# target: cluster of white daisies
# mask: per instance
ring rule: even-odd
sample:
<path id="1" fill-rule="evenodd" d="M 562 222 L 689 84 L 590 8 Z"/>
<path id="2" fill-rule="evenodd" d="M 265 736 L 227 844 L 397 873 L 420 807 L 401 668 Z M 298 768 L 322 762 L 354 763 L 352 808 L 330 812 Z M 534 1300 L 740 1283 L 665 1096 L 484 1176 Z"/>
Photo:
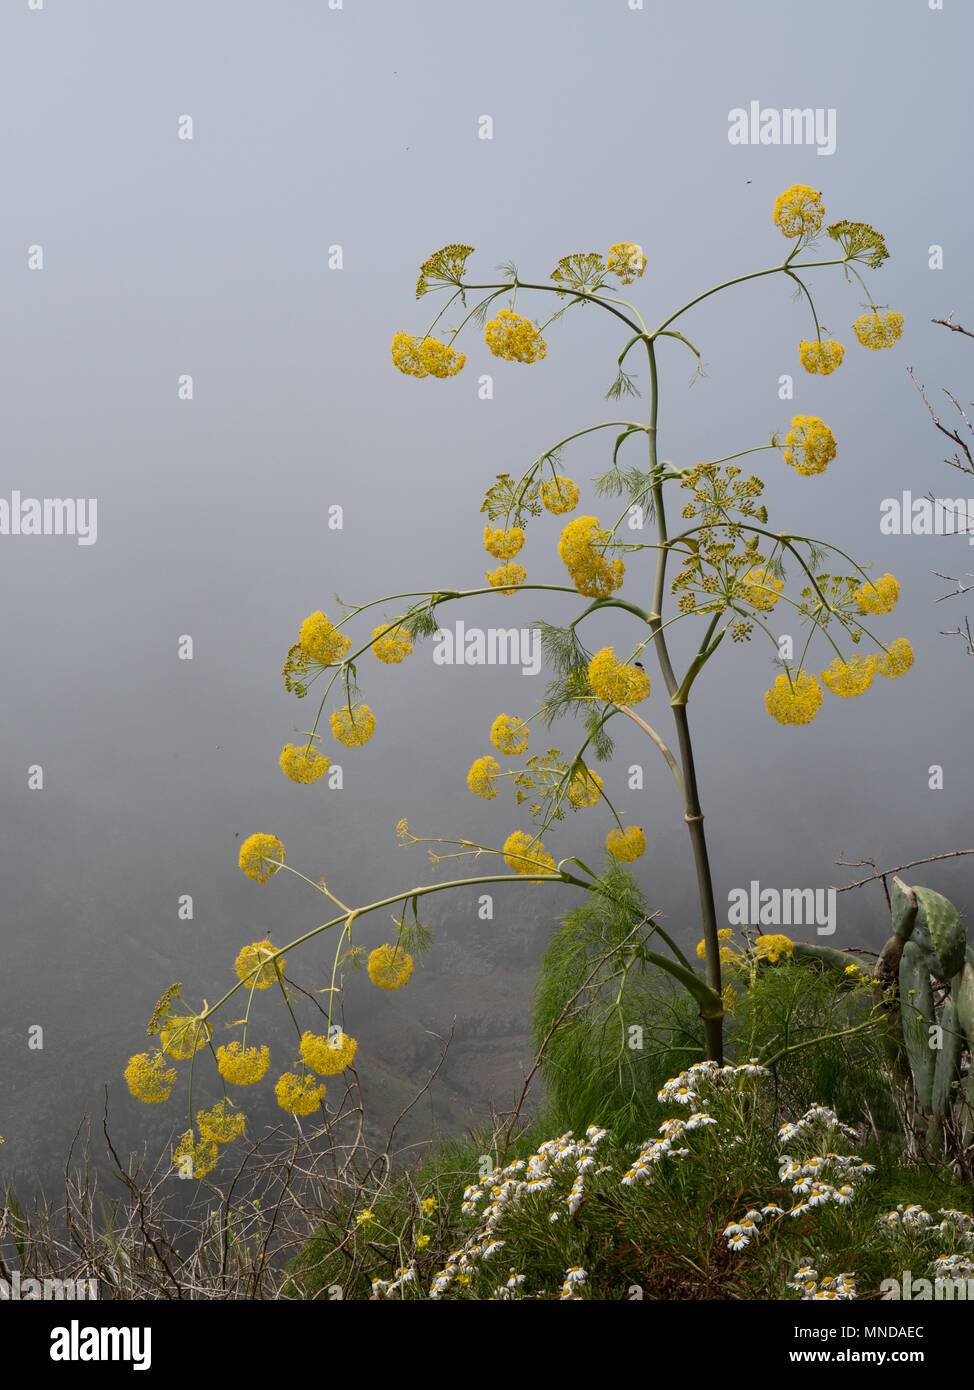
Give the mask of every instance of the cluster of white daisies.
<path id="1" fill-rule="evenodd" d="M 851 1205 L 860 1178 L 875 1172 L 875 1167 L 853 1154 L 842 1154 L 824 1147 L 839 1137 L 856 1138 L 856 1132 L 840 1121 L 834 1111 L 820 1104 L 815 1104 L 796 1122 L 783 1124 L 778 1131 L 778 1141 L 806 1140 L 826 1151 L 796 1158 L 784 1153 L 779 1162 L 779 1177 L 801 1200 L 787 1210 L 773 1204 L 749 1211 L 738 1221 L 727 1226 L 723 1233 L 731 1250 L 742 1251 L 758 1233 L 758 1225 L 764 1217 L 798 1217 L 815 1208 L 830 1203 L 840 1206 Z M 821 1287 L 829 1289 L 829 1296 L 855 1296 L 834 1291 L 854 1278 L 850 1275 L 839 1275 L 832 1281 L 824 1281 Z M 799 1270 L 791 1287 L 817 1282 Z"/>
<path id="2" fill-rule="evenodd" d="M 901 1205 L 876 1219 L 884 1234 L 893 1235 L 902 1231 L 909 1235 L 938 1236 L 960 1249 L 950 1253 L 943 1253 L 932 1260 L 930 1267 L 936 1275 L 954 1278 L 974 1278 L 974 1217 L 955 1208 L 938 1210 L 942 1220 L 938 1223 L 920 1203 Z"/>
<path id="3" fill-rule="evenodd" d="M 826 1277 L 820 1280 L 817 1271 L 807 1264 L 798 1270 L 787 1286 L 800 1292 L 802 1301 L 811 1301 L 854 1300 L 856 1296 L 856 1275 L 848 1273 Z"/>
<path id="4" fill-rule="evenodd" d="M 502 1249 L 505 1241 L 496 1237 L 497 1227 L 508 1213 L 532 1196 L 550 1191 L 563 1174 L 572 1172 L 574 1177 L 570 1191 L 561 1201 L 570 1216 L 574 1216 L 584 1196 L 586 1175 L 594 1170 L 595 1175 L 612 1170 L 608 1165 L 597 1166 L 596 1147 L 608 1135 L 605 1129 L 592 1125 L 587 1128 L 584 1139 L 574 1139 L 572 1131 L 544 1143 L 527 1160 L 519 1159 L 501 1169 L 496 1169 L 479 1184 L 465 1188 L 461 1210 L 466 1216 L 479 1216 L 478 1228 L 459 1250 L 453 1252 L 446 1267 L 437 1274 L 430 1288 L 430 1298 L 436 1300 L 456 1284 L 469 1285 L 476 1266 L 490 1259 Z M 568 1268 L 559 1298 L 565 1300 L 577 1299 L 587 1277 L 585 1270 L 578 1266 Z M 508 1280 L 494 1290 L 493 1298 L 506 1300 L 528 1297 L 520 1291 L 525 1278 L 512 1268 Z M 559 1220 L 562 1212 L 557 1208 L 549 1214 L 549 1223 Z"/>

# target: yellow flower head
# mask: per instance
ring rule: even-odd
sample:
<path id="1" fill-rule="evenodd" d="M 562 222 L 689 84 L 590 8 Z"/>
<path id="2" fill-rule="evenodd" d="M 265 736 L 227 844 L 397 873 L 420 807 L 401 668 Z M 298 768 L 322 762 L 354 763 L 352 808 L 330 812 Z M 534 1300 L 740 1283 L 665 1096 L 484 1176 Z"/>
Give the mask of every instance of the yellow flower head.
<path id="1" fill-rule="evenodd" d="M 815 678 L 803 670 L 793 673 L 790 683 L 788 673 L 778 674 L 773 688 L 766 692 L 765 699 L 769 714 L 781 724 L 807 724 L 814 718 L 822 702 L 822 691 Z"/>
<path id="2" fill-rule="evenodd" d="M 384 944 L 371 952 L 368 960 L 367 969 L 371 981 L 379 987 L 390 990 L 395 990 L 406 984 L 413 971 L 413 962 L 411 956 L 406 952 L 389 944 Z"/>
<path id="3" fill-rule="evenodd" d="M 886 573 L 873 582 L 868 582 L 854 592 L 853 597 L 863 611 L 876 615 L 890 613 L 898 600 L 899 585 L 891 573 Z"/>
<path id="4" fill-rule="evenodd" d="M 853 330 L 860 344 L 872 350 L 878 350 L 893 346 L 901 337 L 904 321 L 904 315 L 898 311 L 876 312 L 863 313 L 853 324 Z"/>
<path id="5" fill-rule="evenodd" d="M 785 463 L 804 476 L 822 473 L 836 454 L 836 442 L 830 429 L 817 417 L 796 415 L 786 436 L 786 448 L 783 455 Z"/>
<path id="6" fill-rule="evenodd" d="M 568 797 L 572 806 L 578 809 L 596 804 L 600 800 L 603 784 L 603 780 L 595 773 L 588 769 L 581 772 L 577 772 L 570 781 L 568 791 Z"/>
<path id="7" fill-rule="evenodd" d="M 438 1203 L 436 1197 L 429 1197 L 421 1201 L 420 1205 L 422 1213 L 426 1217 L 430 1216 L 438 1209 Z"/>
<path id="8" fill-rule="evenodd" d="M 485 325 L 485 342 L 494 355 L 508 360 L 529 363 L 543 359 L 546 355 L 546 345 L 537 327 L 529 320 L 510 310 L 504 309 Z"/>
<path id="9" fill-rule="evenodd" d="M 773 211 L 773 220 L 785 237 L 790 238 L 813 234 L 819 230 L 824 219 L 825 211 L 820 192 L 804 185 L 796 184 L 787 189 L 776 198 Z"/>
<path id="10" fill-rule="evenodd" d="M 177 1079 L 177 1074 L 175 1069 L 167 1065 L 167 1060 L 162 1053 L 143 1053 L 132 1056 L 124 1072 L 124 1077 L 132 1095 L 143 1103 L 154 1104 L 166 1102 Z"/>
<path id="11" fill-rule="evenodd" d="M 486 579 L 491 586 L 506 594 L 513 594 L 526 581 L 526 568 L 516 563 L 510 562 L 486 573 Z"/>
<path id="12" fill-rule="evenodd" d="M 230 1110 L 226 1102 L 217 1102 L 209 1112 L 203 1110 L 197 1111 L 197 1122 L 201 1135 L 220 1144 L 228 1143 L 243 1135 L 246 1117 L 242 1111 Z"/>
<path id="13" fill-rule="evenodd" d="M 618 663 L 613 646 L 602 649 L 591 658 L 588 670 L 589 683 L 596 697 L 609 703 L 620 705 L 632 705 L 649 698 L 651 688 L 649 677 L 638 667 Z"/>
<path id="14" fill-rule="evenodd" d="M 854 697 L 866 691 L 872 683 L 877 663 L 877 657 L 857 655 L 845 662 L 837 656 L 828 668 L 820 673 L 823 684 L 834 694 L 843 697 Z"/>
<path id="15" fill-rule="evenodd" d="M 289 743 L 283 748 L 279 761 L 281 767 L 287 777 L 294 782 L 301 784 L 311 784 L 320 780 L 331 765 L 331 759 L 322 754 L 311 744 L 296 746 Z"/>
<path id="16" fill-rule="evenodd" d="M 743 595 L 744 600 L 753 607 L 762 611 L 769 611 L 773 609 L 783 588 L 783 582 L 762 568 L 752 568 L 742 577 Z"/>
<path id="17" fill-rule="evenodd" d="M 517 717 L 501 714 L 493 721 L 490 732 L 490 740 L 494 746 L 504 753 L 510 755 L 518 755 L 527 748 L 529 740 L 529 730 L 527 725 Z"/>
<path id="18" fill-rule="evenodd" d="M 606 598 L 622 586 L 625 572 L 624 563 L 619 559 L 608 561 L 593 552 L 586 560 L 575 566 L 570 567 L 569 573 L 577 591 L 584 596 L 595 598 Z"/>
<path id="19" fill-rule="evenodd" d="M 523 546 L 525 539 L 525 533 L 521 527 L 514 527 L 508 530 L 487 525 L 484 530 L 484 545 L 489 554 L 498 559 L 509 560 L 519 553 Z"/>
<path id="20" fill-rule="evenodd" d="M 343 658 L 351 646 L 351 638 L 338 631 L 323 612 L 317 611 L 306 618 L 301 626 L 299 642 L 302 653 L 307 657 L 324 665 L 333 664 Z"/>
<path id="21" fill-rule="evenodd" d="M 375 718 L 370 708 L 364 704 L 359 704 L 353 708 L 346 706 L 332 713 L 330 719 L 333 735 L 339 742 L 348 747 L 362 746 L 371 738 L 375 730 Z"/>
<path id="22" fill-rule="evenodd" d="M 160 1034 L 161 1050 L 176 1060 L 187 1060 L 206 1045 L 213 1032 L 212 1026 L 196 1016 L 174 1016 L 170 1015 Z"/>
<path id="23" fill-rule="evenodd" d="M 239 1041 L 233 1041 L 217 1048 L 217 1059 L 218 1069 L 224 1080 L 237 1085 L 249 1085 L 260 1081 L 268 1070 L 269 1064 L 269 1048 L 265 1045 L 259 1046 L 243 1047 Z"/>
<path id="24" fill-rule="evenodd" d="M 721 964 L 732 964 L 740 960 L 740 955 L 729 946 L 722 944 L 719 947 L 719 959 Z M 733 928 L 728 927 L 717 930 L 718 943 L 725 943 L 733 937 Z M 696 951 L 698 957 L 702 960 L 706 960 L 706 941 L 702 939 L 698 944 Z"/>
<path id="25" fill-rule="evenodd" d="M 607 561 L 600 547 L 611 539 L 610 533 L 600 528 L 597 517 L 577 517 L 564 528 L 558 546 L 558 554 L 568 568 L 576 589 L 586 597 L 607 597 L 622 585 L 626 567 L 621 560 Z"/>
<path id="26" fill-rule="evenodd" d="M 824 343 L 820 341 L 812 342 L 803 339 L 799 346 L 799 358 L 806 371 L 812 374 L 830 375 L 842 362 L 844 355 L 844 347 L 834 339 Z"/>
<path id="27" fill-rule="evenodd" d="M 401 626 L 391 626 L 387 623 L 381 625 L 374 630 L 372 635 L 373 639 L 372 649 L 377 659 L 387 664 L 400 664 L 412 651 L 412 641 L 408 632 Z"/>
<path id="28" fill-rule="evenodd" d="M 279 1079 L 275 1086 L 275 1093 L 279 1106 L 287 1112 L 294 1115 L 308 1115 L 318 1108 L 326 1092 L 326 1085 L 309 1077 L 300 1077 L 293 1073 L 285 1072 Z"/>
<path id="29" fill-rule="evenodd" d="M 452 243 L 439 249 L 426 259 L 421 266 L 416 289 L 416 298 L 420 298 L 431 289 L 430 281 L 436 286 L 459 283 L 464 273 L 467 260 L 476 248 L 463 244 Z"/>
<path id="30" fill-rule="evenodd" d="M 914 655 L 909 640 L 900 637 L 892 642 L 884 655 L 878 658 L 877 667 L 881 674 L 892 679 L 896 679 L 912 667 L 914 660 Z"/>
<path id="31" fill-rule="evenodd" d="M 473 793 L 483 799 L 493 799 L 497 796 L 496 779 L 500 771 L 500 766 L 492 756 L 487 755 L 475 761 L 468 772 L 467 779 L 468 786 Z"/>
<path id="32" fill-rule="evenodd" d="M 544 849 L 539 839 L 521 831 L 515 831 L 505 841 L 503 851 L 505 862 L 514 872 L 527 875 L 536 875 L 544 873 L 554 873 L 556 869 L 555 861 Z"/>
<path id="33" fill-rule="evenodd" d="M 375 1219 L 374 1212 L 370 1209 L 364 1209 L 356 1215 L 356 1225 L 366 1225 L 370 1223 Z"/>
<path id="34" fill-rule="evenodd" d="M 463 368 L 466 359 L 464 354 L 432 337 L 427 337 L 420 343 L 418 351 L 422 365 L 428 374 L 441 379 L 455 375 Z"/>
<path id="35" fill-rule="evenodd" d="M 302 1060 L 321 1075 L 336 1075 L 351 1064 L 357 1050 L 357 1041 L 340 1031 L 329 1037 L 318 1036 L 306 1031 L 301 1038 L 300 1049 Z"/>
<path id="36" fill-rule="evenodd" d="M 543 482 L 540 489 L 542 505 L 552 514 L 562 514 L 572 511 L 579 501 L 580 491 L 577 484 L 569 478 L 561 475 L 557 475 L 551 479 Z"/>
<path id="37" fill-rule="evenodd" d="M 263 834 L 253 834 L 242 843 L 239 858 L 239 866 L 246 876 L 260 883 L 266 883 L 271 875 L 278 871 L 285 858 L 283 843 L 276 836 Z"/>
<path id="38" fill-rule="evenodd" d="M 173 1164 L 182 1172 L 193 1178 L 202 1178 L 216 1166 L 218 1159 L 218 1149 L 216 1140 L 207 1134 L 203 1134 L 197 1142 L 194 1132 L 191 1128 L 183 1134 L 179 1144 L 173 1153 Z"/>
<path id="39" fill-rule="evenodd" d="M 776 963 L 782 955 L 790 959 L 794 949 L 792 941 L 786 936 L 781 934 L 759 935 L 755 940 L 755 946 L 759 957 Z"/>
<path id="40" fill-rule="evenodd" d="M 617 275 L 624 285 L 643 275 L 647 262 L 640 246 L 634 243 L 618 243 L 610 246 L 606 264 L 607 270 Z"/>
<path id="41" fill-rule="evenodd" d="M 576 517 L 566 525 L 561 535 L 558 546 L 558 553 L 563 562 L 570 568 L 586 560 L 595 543 L 608 539 L 608 533 L 600 528 L 598 519 L 593 516 Z"/>
<path id="42" fill-rule="evenodd" d="M 430 1243 L 431 1237 L 427 1234 L 419 1234 L 416 1239 L 416 1243 L 417 1249 L 422 1250 Z"/>
<path id="43" fill-rule="evenodd" d="M 413 335 L 400 332 L 395 335 L 391 347 L 392 361 L 399 371 L 421 379 L 429 375 L 444 378 L 457 374 L 465 364 L 465 355 L 431 337 L 420 340 Z"/>
<path id="44" fill-rule="evenodd" d="M 244 947 L 237 956 L 234 967 L 238 979 L 259 990 L 268 988 L 282 978 L 285 961 L 284 956 L 276 956 L 276 949 L 268 938 Z"/>
<path id="45" fill-rule="evenodd" d="M 645 835 L 642 829 L 636 826 L 630 826 L 623 832 L 617 827 L 608 833 L 606 840 L 606 847 L 610 855 L 618 861 L 631 862 L 642 856 L 646 848 L 646 842 Z"/>

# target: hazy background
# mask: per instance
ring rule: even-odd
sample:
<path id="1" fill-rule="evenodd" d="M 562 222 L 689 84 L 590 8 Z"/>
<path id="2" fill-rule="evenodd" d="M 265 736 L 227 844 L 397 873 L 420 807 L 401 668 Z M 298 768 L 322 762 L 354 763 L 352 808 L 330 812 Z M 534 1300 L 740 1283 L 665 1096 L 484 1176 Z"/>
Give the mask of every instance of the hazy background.
<path id="1" fill-rule="evenodd" d="M 974 497 L 974 483 L 955 473 L 906 371 L 968 399 L 972 342 L 929 324 L 934 315 L 971 319 L 968 71 L 974 13 L 952 0 L 938 13 L 921 0 L 718 3 L 695 0 L 496 0 L 492 3 L 290 0 L 46 0 L 42 11 L 8 0 L 0 12 L 2 495 L 98 497 L 98 541 L 0 536 L 3 956 L 0 978 L 2 1168 L 19 1182 L 54 1181 L 81 1113 L 100 1109 L 106 1081 L 119 1145 L 162 1144 L 180 1108 L 138 1106 L 120 1076 L 164 987 L 180 979 L 193 1005 L 224 992 L 240 945 L 270 934 L 281 944 L 322 921 L 322 901 L 290 875 L 258 887 L 237 869 L 238 844 L 254 830 L 280 835 L 292 864 L 355 904 L 430 878 L 424 850 L 399 847 L 394 823 L 498 843 L 522 821 L 507 796 L 477 802 L 464 783 L 497 712 L 529 713 L 546 681 L 503 669 L 434 667 L 428 645 L 398 668 L 362 663 L 362 687 L 379 725 L 366 749 L 325 748 L 346 769 L 344 790 L 291 785 L 276 766 L 281 747 L 312 713 L 284 691 L 279 667 L 307 612 L 396 591 L 483 583 L 481 495 L 498 471 L 516 472 L 570 430 L 649 408 L 603 401 L 623 337 L 606 315 L 575 310 L 549 330 L 547 360 L 529 367 L 493 359 L 474 326 L 463 336 L 469 364 L 451 381 L 406 379 L 389 362 L 393 333 L 425 330 L 434 299 L 413 300 L 418 263 L 449 240 L 473 243 L 478 280 L 512 257 L 525 278 L 545 280 L 560 255 L 637 240 L 650 264 L 629 293 L 652 324 L 717 280 L 779 262 L 786 246 L 770 218 L 775 195 L 796 181 L 822 189 L 829 217 L 869 221 L 884 232 L 893 258 L 869 280 L 875 299 L 905 312 L 905 339 L 890 352 L 863 352 L 849 330 L 862 296 L 835 271 L 813 276 L 821 317 L 848 352 L 832 377 L 806 376 L 796 358 L 810 319 L 777 277 L 728 291 L 685 319 L 708 373 L 688 390 L 692 358 L 678 343 L 662 346 L 661 454 L 683 464 L 760 443 L 799 412 L 823 416 L 840 443 L 826 476 L 801 479 L 772 454 L 757 456 L 773 523 L 826 537 L 901 581 L 900 605 L 877 629 L 912 639 L 915 669 L 853 701 L 827 700 L 812 726 L 782 729 L 765 712 L 771 650 L 727 645 L 695 688 L 691 709 L 719 903 L 736 885 L 825 886 L 859 876 L 833 861 L 873 854 L 883 866 L 970 844 L 970 711 L 974 666 L 958 639 L 938 636 L 966 612 L 930 571 L 964 574 L 973 556 L 966 539 L 880 536 L 879 501 L 902 490 Z M 422 1124 L 453 1130 L 514 1097 L 536 964 L 568 893 L 526 887 L 498 894 L 494 922 L 478 921 L 474 891 L 432 900 L 438 943 L 406 989 L 391 996 L 355 979 L 345 1012 L 380 1119 L 427 1070 L 455 1013 L 458 1039 Z M 666 769 L 636 729 L 623 729 L 605 788 L 649 838 L 638 879 L 681 943 L 698 940 L 685 828 Z M 837 108 L 837 150 L 729 145 L 727 112 L 750 103 Z M 839 946 L 886 938 L 877 885 L 840 898 Z M 448 609 L 469 624 L 529 625 L 545 606 L 530 593 Z M 562 523 L 546 515 L 532 527 L 523 558 L 532 579 L 564 582 L 554 547 Z M 598 856 L 609 823 L 591 810 L 555 830 L 550 849 Z M 256 1035 L 269 1040 L 278 1072 L 293 1061 L 278 1002 L 261 997 Z M 582 483 L 608 465 L 608 433 L 567 451 L 563 470 Z M 970 860 L 911 873 L 968 907 Z M 303 984 L 325 984 L 332 944 L 319 939 L 291 962 Z M 632 631 L 621 620 L 584 632 L 593 649 Z M 358 940 L 370 947 L 390 938 L 384 915 L 366 921 Z M 280 1118 L 265 1082 L 254 1122 Z M 637 598 L 649 581 L 634 562 L 624 592 Z M 646 766 L 645 791 L 625 787 L 630 763 Z M 540 318 L 551 300 L 521 296 L 517 308 Z M 44 790 L 27 790 L 27 767 L 43 764 Z M 927 790 L 930 764 L 945 766 L 945 789 Z M 44 271 L 27 270 L 27 247 L 43 245 Z M 479 373 L 494 376 L 494 400 L 477 399 Z M 795 400 L 777 399 L 780 374 L 794 375 Z M 177 660 L 179 635 L 193 635 L 195 660 Z M 345 508 L 342 532 L 325 525 L 331 503 Z M 194 921 L 176 919 L 183 893 L 194 896 Z M 194 376 L 194 401 L 176 397 L 182 373 Z M 44 1051 L 27 1050 L 32 1024 L 44 1026 Z M 927 269 L 931 244 L 944 246 L 944 270 Z M 176 138 L 183 114 L 194 118 L 194 140 Z M 650 704 L 667 727 L 659 678 Z M 486 113 L 495 138 L 476 138 Z"/>

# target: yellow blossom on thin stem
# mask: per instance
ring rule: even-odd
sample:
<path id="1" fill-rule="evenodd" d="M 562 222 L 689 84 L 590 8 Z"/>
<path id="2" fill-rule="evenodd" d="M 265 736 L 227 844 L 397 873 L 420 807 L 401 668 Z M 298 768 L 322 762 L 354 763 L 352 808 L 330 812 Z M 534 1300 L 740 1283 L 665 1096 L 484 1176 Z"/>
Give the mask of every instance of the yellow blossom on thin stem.
<path id="1" fill-rule="evenodd" d="M 275 1093 L 279 1106 L 287 1112 L 294 1115 L 308 1115 L 318 1108 L 326 1092 L 326 1085 L 309 1077 L 301 1077 L 288 1071 L 281 1076 L 275 1086 Z"/>
<path id="2" fill-rule="evenodd" d="M 606 598 L 622 586 L 625 572 L 624 562 L 619 559 L 609 561 L 592 552 L 585 561 L 570 568 L 570 576 L 578 592 L 586 597 L 599 598 Z"/>
<path id="3" fill-rule="evenodd" d="M 557 475 L 551 479 L 542 482 L 540 492 L 542 504 L 551 514 L 562 514 L 572 511 L 579 501 L 580 493 L 578 485 L 570 478 L 561 475 Z"/>
<path id="4" fill-rule="evenodd" d="M 259 883 L 266 883 L 272 874 L 277 872 L 285 857 L 283 844 L 276 836 L 263 834 L 253 834 L 242 843 L 239 858 L 239 866 L 246 876 Z"/>
<path id="5" fill-rule="evenodd" d="M 177 1078 L 176 1070 L 167 1064 L 167 1060 L 162 1053 L 142 1053 L 132 1057 L 124 1071 L 124 1077 L 132 1095 L 144 1103 L 157 1104 L 167 1101 Z"/>
<path id="6" fill-rule="evenodd" d="M 647 262 L 641 247 L 635 243 L 618 243 L 610 246 L 606 264 L 607 270 L 617 275 L 623 284 L 628 284 L 643 275 Z"/>
<path id="7" fill-rule="evenodd" d="M 287 777 L 295 783 L 304 784 L 311 784 L 320 780 L 331 765 L 331 760 L 312 745 L 295 746 L 289 743 L 283 748 L 279 761 L 281 767 Z"/>
<path id="8" fill-rule="evenodd" d="M 606 839 L 606 847 L 610 855 L 618 861 L 630 862 L 642 856 L 645 851 L 646 843 L 645 835 L 642 829 L 636 826 L 630 826 L 624 832 L 617 827 L 610 831 Z"/>
<path id="9" fill-rule="evenodd" d="M 893 346 L 901 337 L 904 321 L 904 315 L 898 311 L 874 312 L 866 312 L 854 321 L 853 330 L 861 345 L 873 350 L 879 350 Z"/>
<path id="10" fill-rule="evenodd" d="M 185 1060 L 193 1056 L 206 1045 L 213 1032 L 212 1026 L 196 1016 L 170 1016 L 160 1034 L 160 1044 L 163 1052 L 178 1060 Z"/>
<path id="11" fill-rule="evenodd" d="M 892 642 L 884 655 L 878 658 L 877 668 L 882 675 L 888 678 L 895 679 L 906 672 L 912 667 L 915 658 L 909 640 L 900 637 Z"/>
<path id="12" fill-rule="evenodd" d="M 876 615 L 881 615 L 891 612 L 898 599 L 899 587 L 898 583 L 892 574 L 887 572 L 874 581 L 868 582 L 854 591 L 853 598 L 863 611 Z"/>
<path id="13" fill-rule="evenodd" d="M 823 472 L 836 453 L 836 442 L 830 429 L 818 417 L 797 415 L 793 419 L 785 440 L 786 446 L 783 457 L 786 464 L 792 467 L 801 475 L 808 476 Z"/>
<path id="14" fill-rule="evenodd" d="M 503 309 L 485 325 L 485 342 L 494 355 L 508 360 L 531 364 L 546 357 L 546 345 L 537 327 L 528 319 L 508 309 Z"/>
<path id="15" fill-rule="evenodd" d="M 589 683 L 596 697 L 607 702 L 622 705 L 632 705 L 641 702 L 649 697 L 651 690 L 651 683 L 645 672 L 638 667 L 619 663 L 611 646 L 602 649 L 591 658 L 588 670 Z"/>
<path id="16" fill-rule="evenodd" d="M 357 1041 L 340 1031 L 329 1037 L 318 1036 L 306 1031 L 301 1038 L 300 1047 L 301 1056 L 305 1063 L 322 1075 L 336 1075 L 351 1064 L 357 1050 Z"/>
<path id="17" fill-rule="evenodd" d="M 432 337 L 420 338 L 400 331 L 394 337 L 391 347 L 392 361 L 400 372 L 422 379 L 430 374 L 441 379 L 456 375 L 465 364 L 466 355 Z"/>
<path id="18" fill-rule="evenodd" d="M 836 656 L 829 668 L 820 672 L 821 680 L 832 693 L 842 697 L 854 697 L 866 691 L 872 683 L 877 663 L 877 657 L 856 655 L 847 662 Z"/>
<path id="19" fill-rule="evenodd" d="M 487 755 L 476 760 L 471 767 L 467 776 L 467 783 L 469 788 L 474 794 L 483 799 L 493 799 L 497 796 L 496 779 L 500 772 L 500 766 L 492 756 Z"/>
<path id="20" fill-rule="evenodd" d="M 786 936 L 781 934 L 759 935 L 755 940 L 755 946 L 758 957 L 775 963 L 782 957 L 791 958 L 794 947 L 792 941 Z"/>
<path id="21" fill-rule="evenodd" d="M 359 704 L 353 708 L 346 706 L 332 713 L 330 722 L 333 734 L 337 741 L 348 747 L 362 746 L 371 738 L 375 730 L 376 720 L 371 710 L 366 704 Z"/>
<path id="22" fill-rule="evenodd" d="M 808 373 L 827 375 L 835 371 L 844 358 L 844 347 L 834 339 L 824 344 L 821 340 L 814 342 L 803 340 L 799 346 L 799 357 L 802 365 Z"/>
<path id="23" fill-rule="evenodd" d="M 268 938 L 242 948 L 235 961 L 234 968 L 238 979 L 258 990 L 267 989 L 282 978 L 285 961 L 284 956 L 276 956 L 276 949 Z"/>
<path id="24" fill-rule="evenodd" d="M 596 804 L 600 800 L 603 784 L 603 780 L 595 773 L 588 769 L 584 769 L 573 776 L 569 784 L 568 793 L 568 798 L 572 806 L 579 809 Z"/>
<path id="25" fill-rule="evenodd" d="M 505 841 L 503 851 L 505 862 L 515 872 L 528 875 L 556 872 L 555 860 L 544 849 L 539 839 L 521 831 L 514 831 Z"/>
<path id="26" fill-rule="evenodd" d="M 183 1134 L 179 1144 L 173 1154 L 173 1162 L 180 1172 L 192 1178 L 202 1178 L 216 1166 L 218 1159 L 218 1149 L 216 1140 L 208 1134 L 202 1134 L 197 1141 L 192 1128 Z"/>
<path id="27" fill-rule="evenodd" d="M 387 664 L 400 664 L 412 651 L 412 641 L 408 632 L 402 626 L 391 626 L 387 623 L 375 628 L 372 635 L 373 640 L 372 649 L 376 658 Z"/>
<path id="28" fill-rule="evenodd" d="M 507 594 L 513 593 L 526 581 L 526 568 L 516 563 L 510 562 L 486 573 L 487 582 L 502 593 Z"/>
<path id="29" fill-rule="evenodd" d="M 262 1079 L 269 1067 L 269 1050 L 266 1045 L 245 1047 L 237 1040 L 217 1048 L 217 1063 L 219 1071 L 224 1080 L 237 1085 L 247 1085 L 254 1084 Z"/>
<path id="30" fill-rule="evenodd" d="M 303 654 L 309 658 L 325 665 L 333 664 L 343 658 L 351 646 L 351 638 L 339 632 L 324 613 L 317 611 L 306 618 L 301 626 L 299 642 Z"/>
<path id="31" fill-rule="evenodd" d="M 601 549 L 610 539 L 610 533 L 601 528 L 596 516 L 577 517 L 564 528 L 558 544 L 558 554 L 568 568 L 576 589 L 585 596 L 597 598 L 607 597 L 622 585 L 626 567 L 621 560 L 607 561 Z"/>
<path id="32" fill-rule="evenodd" d="M 402 987 L 409 979 L 413 971 L 413 962 L 411 956 L 405 951 L 390 944 L 385 944 L 370 952 L 367 969 L 371 982 L 382 988 L 392 990 Z"/>
<path id="33" fill-rule="evenodd" d="M 527 725 L 518 718 L 502 713 L 493 721 L 490 732 L 490 739 L 493 745 L 505 754 L 516 755 L 526 750 L 529 740 L 529 730 Z"/>
<path id="34" fill-rule="evenodd" d="M 748 604 L 762 611 L 769 611 L 773 609 L 783 588 L 783 582 L 763 568 L 752 568 L 742 577 L 743 597 Z"/>
<path id="35" fill-rule="evenodd" d="M 484 530 L 484 545 L 489 554 L 498 559 L 509 560 L 519 553 L 524 544 L 525 538 L 524 530 L 520 527 L 514 527 L 508 530 L 487 525 Z"/>
<path id="36" fill-rule="evenodd" d="M 822 691 L 813 675 L 801 670 L 792 674 L 791 682 L 787 673 L 778 674 L 773 688 L 765 693 L 766 706 L 770 715 L 781 724 L 807 724 L 814 718 L 822 702 Z"/>
<path id="37" fill-rule="evenodd" d="M 793 238 L 817 232 L 823 223 L 825 211 L 820 192 L 804 185 L 794 184 L 777 197 L 773 210 L 773 220 L 786 238 Z"/>
<path id="38" fill-rule="evenodd" d="M 243 1134 L 246 1118 L 242 1111 L 230 1110 L 226 1102 L 217 1102 L 210 1111 L 201 1110 L 197 1112 L 197 1122 L 201 1135 L 220 1144 L 229 1143 Z"/>

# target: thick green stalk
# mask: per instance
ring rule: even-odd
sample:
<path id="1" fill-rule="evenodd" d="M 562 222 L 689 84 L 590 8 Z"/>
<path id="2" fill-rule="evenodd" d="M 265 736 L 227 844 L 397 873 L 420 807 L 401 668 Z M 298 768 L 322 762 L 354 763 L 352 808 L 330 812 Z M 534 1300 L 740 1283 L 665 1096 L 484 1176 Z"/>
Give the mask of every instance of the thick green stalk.
<path id="1" fill-rule="evenodd" d="M 686 703 L 672 705 L 676 725 L 683 776 L 685 809 L 684 816 L 689 832 L 696 876 L 706 954 L 706 982 L 717 996 L 722 994 L 718 929 L 711 871 L 698 789 Z M 671 699 L 680 692 L 680 683 L 674 673 L 662 627 L 662 616 L 667 548 L 667 534 L 662 484 L 658 477 L 657 438 L 658 410 L 658 375 L 654 343 L 647 341 L 651 382 L 651 418 L 648 433 L 650 456 L 650 475 L 654 478 L 653 489 L 658 527 L 659 551 L 650 624 L 664 682 Z M 703 1018 L 708 1059 L 723 1063 L 723 1016 L 709 1017 Z"/>

